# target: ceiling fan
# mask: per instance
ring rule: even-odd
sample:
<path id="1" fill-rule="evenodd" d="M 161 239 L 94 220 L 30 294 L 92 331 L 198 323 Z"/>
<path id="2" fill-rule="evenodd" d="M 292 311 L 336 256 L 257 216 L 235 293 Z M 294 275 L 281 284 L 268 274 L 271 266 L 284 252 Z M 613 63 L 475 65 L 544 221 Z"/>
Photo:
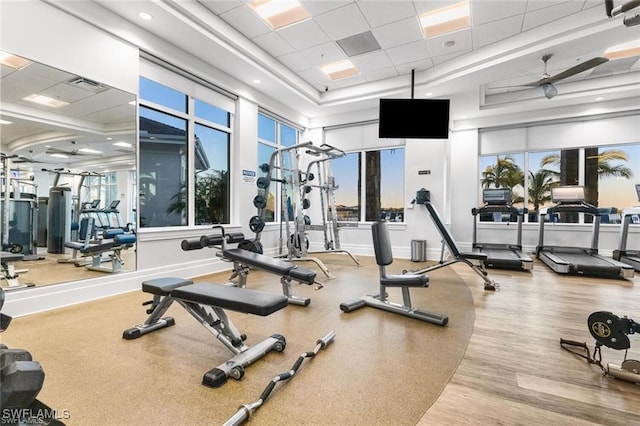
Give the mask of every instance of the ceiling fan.
<path id="1" fill-rule="evenodd" d="M 64 156 L 68 157 L 75 156 L 80 156 L 91 155 L 91 152 L 83 152 L 84 150 L 75 148 L 71 149 L 64 149 L 52 147 L 48 147 L 45 152 L 48 155 L 56 156 L 60 157 Z M 77 143 L 74 141 L 69 141 L 73 146 Z"/>
<path id="2" fill-rule="evenodd" d="M 544 64 L 544 72 L 540 78 L 536 81 L 524 84 L 521 86 L 532 87 L 541 87 L 547 99 L 552 99 L 558 92 L 554 84 L 554 83 L 591 69 L 610 60 L 604 57 L 596 57 L 569 68 L 555 75 L 550 75 L 547 70 L 549 60 L 552 56 L 552 54 L 545 54 L 539 58 Z"/>

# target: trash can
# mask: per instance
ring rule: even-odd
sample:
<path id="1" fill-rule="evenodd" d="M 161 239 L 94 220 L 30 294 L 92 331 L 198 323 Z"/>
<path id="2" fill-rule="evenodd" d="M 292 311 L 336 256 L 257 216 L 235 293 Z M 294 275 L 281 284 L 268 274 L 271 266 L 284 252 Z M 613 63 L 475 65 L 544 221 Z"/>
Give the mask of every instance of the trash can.
<path id="1" fill-rule="evenodd" d="M 426 261 L 426 240 L 411 240 L 411 261 L 416 262 L 422 262 Z"/>

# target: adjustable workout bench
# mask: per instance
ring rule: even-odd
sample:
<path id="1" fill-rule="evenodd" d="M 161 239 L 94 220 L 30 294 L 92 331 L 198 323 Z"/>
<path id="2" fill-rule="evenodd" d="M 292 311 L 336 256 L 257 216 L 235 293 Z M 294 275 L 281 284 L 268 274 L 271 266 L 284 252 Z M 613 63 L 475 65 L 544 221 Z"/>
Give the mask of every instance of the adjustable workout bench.
<path id="1" fill-rule="evenodd" d="M 238 331 L 226 314 L 225 309 L 243 313 L 266 316 L 287 306 L 287 298 L 283 295 L 278 295 L 249 289 L 209 283 L 193 283 L 193 281 L 179 278 L 159 278 L 142 282 L 142 291 L 153 294 L 153 300 L 143 304 L 152 304 L 146 312 L 150 314 L 145 322 L 124 331 L 123 338 L 129 340 L 134 339 L 156 330 L 174 325 L 176 321 L 170 317 L 162 317 L 175 300 L 182 306 L 233 353 L 234 357 L 203 375 L 203 384 L 212 387 L 220 387 L 231 377 L 239 381 L 244 375 L 244 367 L 252 363 L 272 350 L 283 351 L 286 345 L 285 337 L 276 334 L 251 347 L 244 344 L 246 336 Z"/>
<path id="2" fill-rule="evenodd" d="M 14 253 L 6 251 L 2 251 L 0 254 L 1 266 L 1 278 L 7 282 L 8 286 L 5 290 L 13 290 L 15 289 L 34 286 L 34 284 L 20 284 L 18 279 L 19 273 L 25 272 L 28 270 L 16 270 L 15 266 L 15 262 L 23 260 L 24 255 L 20 253 Z"/>
<path id="3" fill-rule="evenodd" d="M 73 256 L 69 259 L 59 259 L 58 262 L 63 263 L 75 263 L 76 266 L 82 266 L 86 265 L 88 269 L 104 272 L 112 273 L 121 271 L 124 262 L 121 256 L 121 251 L 132 247 L 136 241 L 136 234 L 126 233 L 122 228 L 115 228 L 104 230 L 102 234 L 102 239 L 96 243 L 91 241 L 93 236 L 94 218 L 83 218 L 80 223 L 79 233 L 81 237 L 80 241 L 65 242 L 63 246 L 73 249 Z M 83 257 L 91 257 L 91 262 L 84 263 L 77 259 L 78 254 Z M 106 261 L 111 261 L 111 267 L 106 267 L 101 264 Z M 104 253 L 109 253 L 107 258 L 102 257 Z"/>
<path id="4" fill-rule="evenodd" d="M 316 271 L 301 267 L 291 262 L 271 257 L 247 250 L 237 248 L 227 249 L 226 245 L 244 241 L 244 235 L 240 233 L 226 233 L 221 226 L 215 226 L 221 229 L 221 233 L 208 236 L 203 236 L 197 240 L 183 240 L 181 246 L 183 250 L 193 250 L 208 247 L 214 247 L 220 250 L 217 254 L 224 260 L 234 262 L 234 267 L 229 281 L 238 280 L 234 284 L 241 288 L 245 288 L 249 269 L 253 267 L 280 276 L 283 292 L 289 303 L 304 306 L 309 305 L 311 299 L 293 296 L 291 281 L 296 281 L 300 283 L 309 285 L 316 284 L 318 289 L 323 287 L 322 283 L 316 282 Z"/>

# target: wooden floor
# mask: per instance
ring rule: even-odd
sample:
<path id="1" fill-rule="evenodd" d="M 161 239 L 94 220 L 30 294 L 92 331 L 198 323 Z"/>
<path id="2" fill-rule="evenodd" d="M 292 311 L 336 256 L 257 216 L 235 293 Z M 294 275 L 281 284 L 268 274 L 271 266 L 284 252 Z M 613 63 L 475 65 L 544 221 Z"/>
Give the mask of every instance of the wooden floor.
<path id="1" fill-rule="evenodd" d="M 490 276 L 501 284 L 501 290 L 494 294 L 485 292 L 472 272 L 461 264 L 453 267 L 468 284 L 474 298 L 476 320 L 471 340 L 461 364 L 441 395 L 421 419 L 418 425 L 585 425 L 590 424 L 613 425 L 640 425 L 640 386 L 603 376 L 599 368 L 561 348 L 560 338 L 586 342 L 592 351 L 594 342 L 587 328 L 587 316 L 594 311 L 610 311 L 619 316 L 626 316 L 640 323 L 640 279 L 637 274 L 632 280 L 602 279 L 559 275 L 537 261 L 532 273 L 491 270 Z M 603 363 L 620 364 L 624 358 L 624 351 L 602 348 Z M 640 361 L 640 337 L 631 334 L 631 349 L 626 357 Z"/>

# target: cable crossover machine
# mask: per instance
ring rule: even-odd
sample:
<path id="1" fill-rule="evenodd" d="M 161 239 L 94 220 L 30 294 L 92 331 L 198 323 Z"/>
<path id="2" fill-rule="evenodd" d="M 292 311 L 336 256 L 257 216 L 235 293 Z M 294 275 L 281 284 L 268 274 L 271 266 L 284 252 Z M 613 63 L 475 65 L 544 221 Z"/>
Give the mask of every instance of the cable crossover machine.
<path id="1" fill-rule="evenodd" d="M 268 163 L 260 164 L 260 171 L 266 175 L 257 178 L 258 193 L 252 202 L 259 211 L 250 220 L 249 228 L 256 234 L 254 244 L 259 245 L 262 232 L 265 226 L 269 194 L 273 183 L 279 183 L 281 190 L 281 213 L 279 247 L 279 257 L 285 257 L 291 261 L 313 261 L 329 279 L 335 278 L 323 262 L 318 258 L 308 256 L 313 253 L 346 253 L 359 266 L 359 261 L 349 252 L 340 248 L 339 229 L 334 192 L 338 188 L 330 171 L 330 160 L 344 156 L 345 152 L 326 144 L 315 147 L 311 141 L 274 150 Z M 312 206 L 308 196 L 314 188 L 318 188 L 322 215 L 322 224 L 313 226 L 307 211 Z M 306 234 L 306 230 L 322 230 L 324 235 L 324 251 L 309 252 L 309 240 Z M 313 157 L 304 171 L 300 166 L 302 153 L 306 154 L 306 158 Z M 312 171 L 315 166 L 317 175 Z"/>

